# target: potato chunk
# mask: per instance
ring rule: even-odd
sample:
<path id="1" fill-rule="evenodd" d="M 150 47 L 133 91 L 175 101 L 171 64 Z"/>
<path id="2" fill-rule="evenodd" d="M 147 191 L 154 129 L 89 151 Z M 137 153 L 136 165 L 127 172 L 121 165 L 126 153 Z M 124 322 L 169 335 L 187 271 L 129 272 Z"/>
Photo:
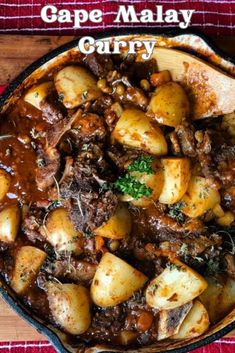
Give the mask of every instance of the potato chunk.
<path id="1" fill-rule="evenodd" d="M 126 237 L 130 234 L 131 230 L 131 218 L 130 213 L 125 205 L 119 205 L 115 213 L 105 224 L 98 228 L 94 230 L 94 234 L 97 235 L 108 238 L 115 239 L 121 239 Z"/>
<path id="2" fill-rule="evenodd" d="M 35 247 L 29 246 L 22 246 L 16 254 L 15 265 L 13 272 L 13 276 L 11 282 L 11 286 L 15 292 L 19 294 L 24 292 L 29 286 L 32 282 L 36 276 L 39 270 L 46 258 L 47 254 L 43 251 Z"/>
<path id="3" fill-rule="evenodd" d="M 192 308 L 189 312 L 182 324 L 180 328 L 179 332 L 172 337 L 174 339 L 186 339 L 196 337 L 202 335 L 208 328 L 210 323 L 209 320 L 209 316 L 207 310 L 199 300 L 196 300 Z"/>
<path id="4" fill-rule="evenodd" d="M 202 215 L 207 211 L 214 208 L 215 204 L 220 203 L 220 195 L 218 191 L 210 187 L 206 178 L 198 176 L 193 176 L 190 181 L 186 194 L 183 196 L 182 200 L 185 204 L 181 210 L 184 214 L 192 218 L 195 218 Z"/>
<path id="5" fill-rule="evenodd" d="M 210 320 L 213 324 L 217 322 L 227 315 L 230 311 L 234 309 L 235 305 L 235 281 L 231 278 L 223 276 L 215 278 L 209 277 L 207 278 L 208 286 L 206 290 L 200 295 L 200 300 L 207 310 L 208 311 Z"/>
<path id="6" fill-rule="evenodd" d="M 156 119 L 160 123 L 172 127 L 176 127 L 182 123 L 189 115 L 190 109 L 189 100 L 183 88 L 178 83 L 174 82 L 169 82 L 165 84 L 158 87 L 156 91 L 153 95 L 150 102 L 148 110 L 148 114 Z"/>
<path id="7" fill-rule="evenodd" d="M 5 197 L 9 189 L 10 185 L 10 180 L 11 182 L 10 175 L 4 170 L 0 169 L 0 201 Z"/>
<path id="8" fill-rule="evenodd" d="M 66 108 L 71 109 L 85 103 L 85 102 L 97 99 L 101 95 L 101 91 L 97 88 L 97 82 L 94 76 L 86 68 L 79 66 L 72 65 L 64 68 L 57 73 L 55 77 L 55 86 L 59 96 L 61 100 Z"/>
<path id="9" fill-rule="evenodd" d="M 122 144 L 132 147 L 137 148 L 152 154 L 157 155 L 163 155 L 167 154 L 167 144 L 164 136 L 159 126 L 152 122 L 150 118 L 145 115 L 145 113 L 140 110 L 136 109 L 125 109 L 118 121 L 112 134 L 113 138 Z"/>
<path id="10" fill-rule="evenodd" d="M 50 81 L 46 82 L 44 82 L 36 86 L 31 87 L 25 95 L 23 100 L 29 103 L 41 111 L 40 104 L 43 100 L 48 94 L 53 85 L 54 84 Z"/>
<path id="11" fill-rule="evenodd" d="M 58 208 L 58 209 L 51 211 L 48 216 L 45 225 L 40 228 L 41 234 L 46 237 L 49 243 L 58 251 L 72 251 L 79 255 L 81 251 L 78 240 L 82 235 L 80 232 L 76 231 L 69 217 L 66 209 L 62 208 Z"/>
<path id="12" fill-rule="evenodd" d="M 0 240 L 4 242 L 10 243 L 14 241 L 17 235 L 20 223 L 20 211 L 18 207 L 19 206 L 9 206 L 5 208 L 0 212 Z"/>
<path id="13" fill-rule="evenodd" d="M 137 270 L 121 259 L 110 253 L 105 253 L 102 258 L 99 264 L 91 286 L 91 296 L 94 303 L 99 306 L 103 307 L 114 306 L 129 299 L 133 295 L 135 291 L 139 290 L 144 284 L 147 280 L 146 276 Z"/>
<path id="14" fill-rule="evenodd" d="M 190 169 L 190 160 L 187 158 L 164 158 L 161 160 L 164 174 L 164 182 L 163 186 L 162 191 L 159 197 L 159 202 L 166 204 L 173 204 L 181 200 L 186 191 L 188 187 L 191 172 Z"/>
<path id="15" fill-rule="evenodd" d="M 146 292 L 146 301 L 148 305 L 157 309 L 162 310 L 167 310 L 176 308 L 185 304 L 192 300 L 201 294 L 207 287 L 207 283 L 205 279 L 191 268 L 176 259 L 174 262 L 170 263 L 160 275 L 153 280 L 151 282 L 148 286 Z"/>
<path id="16" fill-rule="evenodd" d="M 90 305 L 90 301 L 88 292 L 86 288 L 81 285 L 71 284 L 64 284 L 49 282 L 47 285 L 47 290 L 49 305 L 51 311 L 54 319 L 65 331 L 73 335 L 78 335 L 84 333 L 89 327 L 91 322 Z"/>

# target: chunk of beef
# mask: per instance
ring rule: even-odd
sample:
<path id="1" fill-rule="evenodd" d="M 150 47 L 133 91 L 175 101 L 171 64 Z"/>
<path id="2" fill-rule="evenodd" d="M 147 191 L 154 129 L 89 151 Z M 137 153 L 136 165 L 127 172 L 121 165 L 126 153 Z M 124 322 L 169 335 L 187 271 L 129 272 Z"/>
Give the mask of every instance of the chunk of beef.
<path id="1" fill-rule="evenodd" d="M 212 151 L 212 138 L 210 130 L 206 130 L 203 134 L 202 132 L 202 137 L 200 141 L 198 142 L 197 147 L 197 152 L 198 158 L 202 168 L 202 171 L 205 177 L 211 180 L 212 185 L 216 186 L 217 184 L 218 186 L 218 173 L 217 171 L 215 162 L 213 158 Z"/>
<path id="2" fill-rule="evenodd" d="M 23 232 L 25 233 L 27 237 L 32 243 L 36 243 L 38 241 L 45 242 L 44 238 L 41 234 L 39 230 L 40 226 L 42 225 L 44 216 L 45 216 L 45 212 L 37 208 L 33 208 L 35 209 L 30 209 L 26 215 L 23 220 L 22 227 Z"/>
<path id="3" fill-rule="evenodd" d="M 47 131 L 46 137 L 47 145 L 51 147 L 56 147 L 62 137 L 66 132 L 70 130 L 73 124 L 76 120 L 80 118 L 81 114 L 81 110 L 79 110 L 76 112 L 71 116 L 63 119 L 59 121 L 55 124 L 48 130 Z"/>
<path id="4" fill-rule="evenodd" d="M 54 148 L 48 147 L 46 150 L 40 149 L 36 152 L 38 152 L 37 163 L 38 167 L 36 169 L 36 182 L 39 190 L 44 190 L 48 188 L 54 184 L 56 175 L 59 170 L 60 166 L 60 155 L 56 149 Z"/>
<path id="5" fill-rule="evenodd" d="M 44 268 L 45 271 L 55 277 L 59 279 L 68 279 L 74 282 L 90 282 L 93 278 L 97 268 L 97 265 L 86 261 L 80 260 L 78 260 L 73 257 L 69 257 L 69 258 L 47 262 Z"/>
<path id="6" fill-rule="evenodd" d="M 110 190 L 102 193 L 91 191 L 81 191 L 77 198 L 73 198 L 73 204 L 69 212 L 70 217 L 73 223 L 77 229 L 86 233 L 89 233 L 106 222 L 114 214 L 117 207 L 118 201 L 117 196 Z"/>
<path id="7" fill-rule="evenodd" d="M 193 258 L 198 256 L 205 255 L 207 251 L 212 250 L 216 256 L 218 255 L 216 251 L 220 249 L 222 242 L 222 237 L 204 228 L 203 223 L 196 220 L 193 226 L 186 223 L 182 225 L 170 217 L 165 212 L 164 207 L 156 205 L 157 206 L 150 206 L 147 210 L 142 210 L 135 214 L 133 218 L 133 225 L 134 233 L 145 243 L 150 242 L 156 244 L 162 251 L 178 253 L 178 254 L 183 256 L 187 255 L 188 258 Z"/>
<path id="8" fill-rule="evenodd" d="M 104 111 L 112 105 L 113 101 L 112 97 L 107 95 L 102 95 L 102 96 L 95 100 L 92 105 L 91 108 L 91 112 L 93 112 L 99 115 L 104 115 Z"/>
<path id="9" fill-rule="evenodd" d="M 104 119 L 101 117 L 95 114 L 89 113 L 87 113 L 78 118 L 74 124 L 73 127 L 69 133 L 69 134 L 76 145 L 78 145 L 82 142 L 85 143 L 97 141 L 103 141 L 106 136 L 106 129 L 104 123 Z"/>
<path id="10" fill-rule="evenodd" d="M 235 150 L 234 145 L 227 135 L 221 132 L 212 130 L 206 130 L 202 135 L 201 139 L 198 143 L 197 148 L 197 152 L 199 161 L 202 167 L 202 171 L 207 178 L 211 180 L 215 187 L 219 187 L 219 183 L 227 185 L 234 181 L 235 174 L 234 170 L 235 166 Z"/>
<path id="11" fill-rule="evenodd" d="M 42 118 L 42 112 L 38 109 L 29 103 L 23 100 L 25 99 L 21 98 L 18 102 L 19 103 L 15 106 L 13 111 L 15 110 L 19 116 L 23 118 L 23 119 L 26 117 L 31 120 L 38 121 L 40 121 Z"/>
<path id="12" fill-rule="evenodd" d="M 110 56 L 111 55 L 107 55 L 103 54 L 101 55 L 95 52 L 95 53 L 85 56 L 84 62 L 94 75 L 100 78 L 106 77 L 109 71 L 113 70 L 113 62 Z"/>
<path id="13" fill-rule="evenodd" d="M 110 167 L 103 157 L 103 152 L 98 144 L 90 144 L 87 151 L 81 151 L 78 155 L 74 163 L 72 173 L 64 179 L 60 186 L 61 197 L 67 199 L 71 199 L 71 205 L 69 208 L 70 217 L 77 229 L 84 232 L 89 232 L 100 226 L 110 218 L 114 213 L 116 209 L 118 201 L 116 195 L 110 190 L 102 192 L 102 185 L 106 182 L 112 180 L 113 176 Z"/>
<path id="14" fill-rule="evenodd" d="M 126 63 L 126 72 L 128 72 L 128 76 L 131 80 L 133 82 L 136 84 L 139 84 L 142 79 L 149 79 L 152 74 L 156 72 L 157 72 L 157 64 L 155 59 L 151 59 L 143 62 L 135 62 L 130 64 L 129 66 L 127 62 Z"/>
<path id="15" fill-rule="evenodd" d="M 78 183 L 82 182 L 82 178 L 91 178 L 95 179 L 99 187 L 105 182 L 112 181 L 116 178 L 112 170 L 111 166 L 108 162 L 105 157 L 104 149 L 104 145 L 101 143 L 90 143 L 82 145 L 81 151 L 79 153 L 76 159 L 74 164 L 75 170 L 75 178 Z"/>
<path id="16" fill-rule="evenodd" d="M 123 146 L 119 145 L 112 145 L 109 148 L 107 152 L 108 156 L 114 164 L 116 167 L 116 168 L 121 170 L 124 171 L 127 162 L 132 161 L 137 158 L 141 155 L 141 152 L 140 151 L 136 149 L 132 149 L 124 148 Z"/>
<path id="17" fill-rule="evenodd" d="M 49 306 L 46 292 L 39 288 L 35 286 L 29 286 L 31 287 L 27 290 L 22 299 L 23 301 L 28 307 L 33 308 L 34 311 L 37 312 L 37 316 L 41 317 L 43 321 L 44 320 L 47 321 L 50 319 L 51 313 Z"/>
<path id="18" fill-rule="evenodd" d="M 196 157 L 197 153 L 196 152 L 196 142 L 194 136 L 194 131 L 192 126 L 188 126 L 180 125 L 181 126 L 177 127 L 176 132 L 181 148 L 182 151 L 185 156 L 192 157 Z"/>
<path id="19" fill-rule="evenodd" d="M 40 106 L 42 113 L 42 117 L 47 123 L 52 124 L 56 123 L 60 120 L 64 118 L 66 115 L 66 110 L 64 106 L 61 102 L 58 101 L 56 94 L 53 90 L 40 104 Z"/>

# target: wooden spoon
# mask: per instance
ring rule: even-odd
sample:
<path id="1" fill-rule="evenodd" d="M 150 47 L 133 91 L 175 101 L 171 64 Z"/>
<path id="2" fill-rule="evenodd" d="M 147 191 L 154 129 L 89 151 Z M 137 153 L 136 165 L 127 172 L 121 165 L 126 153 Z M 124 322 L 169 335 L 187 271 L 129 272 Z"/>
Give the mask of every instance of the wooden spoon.
<path id="1" fill-rule="evenodd" d="M 164 70 L 169 70 L 173 80 L 181 83 L 187 90 L 191 97 L 193 109 L 193 115 L 195 119 L 199 119 L 211 116 L 216 116 L 229 113 L 235 111 L 235 79 L 231 76 L 217 68 L 190 54 L 178 50 L 165 48 L 155 48 L 152 57 L 156 59 L 159 71 Z"/>

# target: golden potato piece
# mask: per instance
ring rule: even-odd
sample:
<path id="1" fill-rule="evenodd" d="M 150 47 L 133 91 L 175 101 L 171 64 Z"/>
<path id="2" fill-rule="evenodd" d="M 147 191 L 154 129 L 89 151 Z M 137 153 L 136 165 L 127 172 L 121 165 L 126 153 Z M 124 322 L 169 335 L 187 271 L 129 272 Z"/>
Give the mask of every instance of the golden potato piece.
<path id="1" fill-rule="evenodd" d="M 11 180 L 10 176 L 5 170 L 1 169 L 0 170 L 0 201 L 5 197 L 9 189 Z"/>
<path id="2" fill-rule="evenodd" d="M 176 259 L 175 261 L 170 263 L 160 275 L 150 282 L 147 288 L 146 293 L 146 301 L 148 305 L 157 309 L 162 310 L 167 310 L 176 308 L 185 304 L 192 300 L 201 294 L 207 287 L 207 283 L 205 279 L 191 268 Z"/>
<path id="3" fill-rule="evenodd" d="M 18 232 L 20 223 L 20 211 L 18 206 L 9 206 L 5 208 L 0 212 L 0 239 L 1 241 L 9 243 L 14 242 Z"/>
<path id="4" fill-rule="evenodd" d="M 119 304 L 129 299 L 133 295 L 135 291 L 139 290 L 144 284 L 147 280 L 146 276 L 137 270 L 121 259 L 110 253 L 105 253 L 102 258 L 99 264 L 91 286 L 91 296 L 94 303 L 99 306 L 103 307 L 114 306 Z"/>
<path id="5" fill-rule="evenodd" d="M 159 126 L 152 122 L 150 118 L 145 115 L 145 113 L 140 110 L 136 109 L 128 109 L 124 110 L 115 127 L 112 133 L 112 137 L 120 143 L 131 147 L 140 149 L 149 153 L 156 155 L 163 155 L 167 154 L 167 144 L 164 136 Z"/>
<path id="6" fill-rule="evenodd" d="M 119 205 L 115 213 L 105 224 L 98 228 L 94 230 L 94 234 L 97 235 L 108 238 L 115 239 L 121 239 L 126 237 L 130 234 L 131 230 L 131 217 L 130 213 L 125 205 Z"/>
<path id="7" fill-rule="evenodd" d="M 187 158 L 162 158 L 161 160 L 163 168 L 164 176 L 164 182 L 163 186 L 162 191 L 159 197 L 159 202 L 166 204 L 172 204 L 176 203 L 181 200 L 186 191 L 188 187 L 189 182 L 191 173 L 190 168 L 190 160 Z"/>
<path id="8" fill-rule="evenodd" d="M 215 204 L 220 203 L 220 195 L 218 191 L 210 187 L 206 178 L 198 176 L 193 176 L 190 181 L 186 194 L 183 196 L 182 200 L 185 204 L 181 210 L 184 214 L 192 218 L 195 218 L 202 215 L 209 210 L 214 208 Z"/>
<path id="9" fill-rule="evenodd" d="M 148 114 L 156 119 L 160 123 L 167 126 L 176 127 L 181 124 L 183 120 L 184 120 L 189 116 L 190 108 L 189 100 L 183 88 L 178 83 L 174 82 L 169 82 L 164 84 L 157 88 L 151 99 L 148 110 Z"/>
<path id="10" fill-rule="evenodd" d="M 95 100 L 101 95 L 101 91 L 98 89 L 96 80 L 92 73 L 85 68 L 80 66 L 71 65 L 64 68 L 57 73 L 55 77 L 55 86 L 59 96 L 61 100 L 66 108 L 71 109 L 81 105 L 88 101 Z"/>
<path id="11" fill-rule="evenodd" d="M 22 246 L 18 251 L 16 255 L 15 262 L 15 266 L 13 272 L 13 276 L 11 282 L 11 286 L 16 293 L 20 294 L 24 292 L 28 288 L 35 278 L 39 270 L 48 255 L 43 251 L 35 247 L 29 246 Z"/>
<path id="12" fill-rule="evenodd" d="M 47 285 L 47 292 L 50 310 L 56 323 L 57 323 L 67 332 L 73 335 L 78 335 L 84 333 L 89 327 L 91 322 L 90 305 L 90 301 L 88 291 L 86 288 L 81 285 L 71 284 L 64 284 L 49 282 Z"/>
<path id="13" fill-rule="evenodd" d="M 80 254 L 81 250 L 78 244 L 78 240 L 82 235 L 80 232 L 76 231 L 69 217 L 66 209 L 62 208 L 58 208 L 50 212 L 48 216 L 45 224 L 40 229 L 41 234 L 46 237 L 49 243 L 58 251 L 70 251 Z"/>
<path id="14" fill-rule="evenodd" d="M 36 86 L 31 87 L 27 92 L 24 97 L 24 101 L 28 102 L 29 103 L 41 111 L 40 104 L 48 94 L 53 85 L 53 82 L 49 81 L 48 82 L 44 82 Z"/>
<path id="15" fill-rule="evenodd" d="M 209 327 L 210 322 L 209 321 L 209 316 L 207 310 L 199 300 L 196 300 L 192 308 L 189 312 L 182 324 L 180 328 L 179 332 L 172 337 L 174 339 L 186 339 L 190 338 L 197 337 L 203 334 Z"/>
<path id="16" fill-rule="evenodd" d="M 234 308 L 235 304 L 235 281 L 231 278 L 222 276 L 218 278 L 207 278 L 208 286 L 206 290 L 200 295 L 200 300 L 207 310 L 209 314 L 210 320 L 213 324 L 217 322 L 224 317 Z"/>

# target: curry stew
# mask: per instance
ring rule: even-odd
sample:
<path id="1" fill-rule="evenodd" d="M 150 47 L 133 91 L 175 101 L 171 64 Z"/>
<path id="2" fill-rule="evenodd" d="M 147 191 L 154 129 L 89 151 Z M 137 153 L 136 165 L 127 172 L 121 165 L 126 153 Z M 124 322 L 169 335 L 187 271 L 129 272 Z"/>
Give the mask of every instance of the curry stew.
<path id="1" fill-rule="evenodd" d="M 16 293 L 22 302 L 40 317 L 66 333 L 68 343 L 75 347 L 103 343 L 120 346 L 143 346 L 162 340 L 180 340 L 200 336 L 229 312 L 235 305 L 235 248 L 233 227 L 235 218 L 235 114 L 192 121 L 192 98 L 185 87 L 172 80 L 169 71 L 158 72 L 155 59 L 139 63 L 133 54 L 125 57 L 92 54 L 78 57 L 77 62 L 67 63 L 23 91 L 17 102 L 9 107 L 0 119 L 0 261 L 1 277 Z"/>

